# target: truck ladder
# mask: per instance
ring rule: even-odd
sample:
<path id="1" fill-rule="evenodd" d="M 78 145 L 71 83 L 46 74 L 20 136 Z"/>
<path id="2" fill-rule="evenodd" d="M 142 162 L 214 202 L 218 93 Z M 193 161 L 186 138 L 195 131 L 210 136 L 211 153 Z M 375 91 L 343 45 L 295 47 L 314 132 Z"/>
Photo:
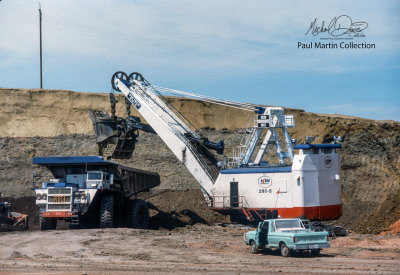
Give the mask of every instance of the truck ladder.
<path id="1" fill-rule="evenodd" d="M 73 225 L 79 225 L 79 217 L 77 214 L 73 216 L 71 216 L 71 219 L 70 224 Z"/>

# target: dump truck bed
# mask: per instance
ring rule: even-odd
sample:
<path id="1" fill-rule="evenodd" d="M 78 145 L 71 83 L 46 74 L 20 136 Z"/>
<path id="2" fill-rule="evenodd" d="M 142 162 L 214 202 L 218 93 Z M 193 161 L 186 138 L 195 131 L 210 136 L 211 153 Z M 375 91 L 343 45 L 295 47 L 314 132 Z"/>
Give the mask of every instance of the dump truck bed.
<path id="1" fill-rule="evenodd" d="M 55 178 L 64 178 L 71 170 L 78 171 L 77 173 L 93 170 L 99 170 L 114 174 L 115 176 L 114 181 L 121 186 L 125 196 L 127 197 L 141 192 L 150 190 L 150 189 L 159 185 L 160 183 L 160 176 L 156 173 L 124 166 L 112 161 L 105 160 L 100 156 L 71 156 L 67 157 L 34 157 L 32 161 L 35 164 L 44 166 L 52 173 Z"/>
<path id="2" fill-rule="evenodd" d="M 130 196 L 144 191 L 148 191 L 150 189 L 159 185 L 160 183 L 160 178 L 157 173 L 141 170 L 124 166 L 120 166 L 119 169 L 120 170 L 121 184 L 124 190 L 125 196 Z"/>

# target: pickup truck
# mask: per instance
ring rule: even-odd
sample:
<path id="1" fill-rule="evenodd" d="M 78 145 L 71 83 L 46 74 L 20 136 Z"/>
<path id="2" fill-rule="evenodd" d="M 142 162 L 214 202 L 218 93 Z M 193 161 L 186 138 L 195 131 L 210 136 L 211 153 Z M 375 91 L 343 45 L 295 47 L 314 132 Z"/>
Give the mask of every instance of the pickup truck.
<path id="1" fill-rule="evenodd" d="M 257 229 L 244 234 L 244 239 L 247 245 L 251 246 L 251 253 L 256 254 L 262 249 L 267 248 L 279 248 L 282 256 L 289 257 L 292 251 L 303 251 L 307 250 L 311 251 L 311 254 L 315 256 L 319 254 L 322 248 L 330 247 L 328 232 L 315 232 L 305 228 L 301 220 L 299 219 L 268 219 L 270 220 L 265 220 L 259 223 Z"/>

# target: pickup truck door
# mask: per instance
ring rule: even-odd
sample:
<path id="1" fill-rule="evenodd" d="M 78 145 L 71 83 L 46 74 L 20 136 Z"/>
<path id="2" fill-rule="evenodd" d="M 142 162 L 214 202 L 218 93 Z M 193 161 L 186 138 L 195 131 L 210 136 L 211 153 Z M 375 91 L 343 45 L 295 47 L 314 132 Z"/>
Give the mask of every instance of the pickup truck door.
<path id="1" fill-rule="evenodd" d="M 262 223 L 261 222 L 257 231 L 256 238 L 258 241 L 258 245 L 259 247 L 263 247 L 268 244 L 268 239 L 269 223 L 270 222 L 266 221 Z"/>
<path id="2" fill-rule="evenodd" d="M 278 236 L 276 236 L 274 225 L 274 221 L 272 221 L 269 223 L 269 227 L 268 242 L 269 246 L 274 247 L 278 247 L 279 245 L 279 240 Z"/>

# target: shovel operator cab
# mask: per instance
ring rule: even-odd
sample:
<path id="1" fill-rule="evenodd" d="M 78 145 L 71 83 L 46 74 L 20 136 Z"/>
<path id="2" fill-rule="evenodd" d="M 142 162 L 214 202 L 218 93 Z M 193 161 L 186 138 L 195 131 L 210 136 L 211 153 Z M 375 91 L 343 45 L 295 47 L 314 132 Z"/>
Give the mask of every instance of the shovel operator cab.
<path id="1" fill-rule="evenodd" d="M 33 163 L 47 168 L 54 178 L 46 179 L 40 174 L 34 174 L 34 188 L 36 195 L 36 203 L 40 210 L 40 226 L 42 230 L 55 229 L 58 220 L 68 221 L 72 225 L 78 225 L 82 221 L 96 222 L 101 228 L 112 227 L 117 224 L 135 228 L 147 228 L 149 221 L 149 215 L 146 203 L 139 199 L 130 199 L 141 192 L 146 191 L 160 184 L 160 179 L 158 174 L 131 168 L 120 165 L 97 156 L 83 156 L 79 157 L 33 157 Z"/>

